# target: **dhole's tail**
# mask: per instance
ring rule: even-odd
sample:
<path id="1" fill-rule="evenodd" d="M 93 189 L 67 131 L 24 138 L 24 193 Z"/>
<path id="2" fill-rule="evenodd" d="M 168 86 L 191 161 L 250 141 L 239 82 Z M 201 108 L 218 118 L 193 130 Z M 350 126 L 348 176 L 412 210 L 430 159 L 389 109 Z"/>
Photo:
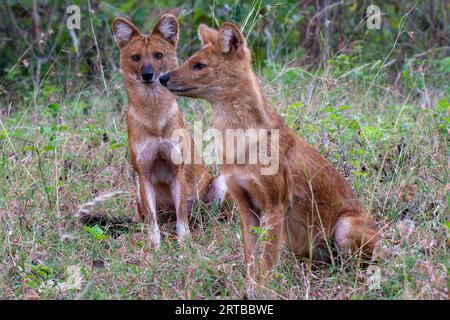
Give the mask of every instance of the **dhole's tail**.
<path id="1" fill-rule="evenodd" d="M 336 244 L 339 249 L 345 249 L 349 248 L 359 256 L 366 260 L 371 258 L 375 247 L 378 241 L 378 232 L 374 222 L 367 213 L 356 213 L 352 212 L 350 213 L 345 213 L 339 217 L 335 226 L 333 237 Z"/>

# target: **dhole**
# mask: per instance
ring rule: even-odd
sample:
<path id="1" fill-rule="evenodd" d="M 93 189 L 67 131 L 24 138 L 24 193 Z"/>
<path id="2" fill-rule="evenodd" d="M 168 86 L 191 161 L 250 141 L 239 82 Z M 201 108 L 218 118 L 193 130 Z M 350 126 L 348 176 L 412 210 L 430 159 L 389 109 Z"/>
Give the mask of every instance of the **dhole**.
<path id="1" fill-rule="evenodd" d="M 160 232 L 157 222 L 158 213 L 170 211 L 176 213 L 176 228 L 178 240 L 181 244 L 189 234 L 188 215 L 190 203 L 198 199 L 204 199 L 208 190 L 216 201 L 223 196 L 224 187 L 223 178 L 212 179 L 202 164 L 184 165 L 175 165 L 171 158 L 172 149 L 179 147 L 171 139 L 172 131 L 185 128 L 183 118 L 174 96 L 157 81 L 159 76 L 177 66 L 176 48 L 179 34 L 179 26 L 175 16 L 166 13 L 159 19 L 150 35 L 143 34 L 130 22 L 122 18 L 116 18 L 112 25 L 115 41 L 120 50 L 120 65 L 128 95 L 127 125 L 129 145 L 131 153 L 131 164 L 137 174 L 137 210 L 142 219 L 147 218 L 150 223 L 150 238 L 154 246 L 160 247 Z"/>
<path id="2" fill-rule="evenodd" d="M 327 240 L 332 238 L 339 249 L 350 248 L 369 257 L 377 240 L 377 231 L 371 218 L 365 211 L 343 176 L 335 169 L 331 163 L 292 131 L 270 105 L 259 84 L 258 80 L 251 67 L 251 53 L 242 34 L 234 24 L 225 22 L 218 31 L 203 25 L 199 26 L 199 33 L 202 43 L 202 48 L 179 67 L 160 77 L 160 82 L 176 95 L 204 99 L 212 103 L 213 117 L 213 126 L 225 134 L 225 130 L 259 128 L 279 130 L 279 171 L 273 175 L 260 175 L 261 164 L 222 164 L 222 170 L 229 192 L 237 203 L 240 215 L 244 246 L 244 252 L 249 278 L 255 280 L 258 273 L 265 279 L 277 265 L 280 249 L 284 243 L 288 243 L 297 256 L 308 255 L 313 258 L 319 258 L 324 254 L 329 256 L 332 252 Z M 258 236 L 252 227 L 264 228 L 265 232 L 260 262 L 258 247 Z"/>

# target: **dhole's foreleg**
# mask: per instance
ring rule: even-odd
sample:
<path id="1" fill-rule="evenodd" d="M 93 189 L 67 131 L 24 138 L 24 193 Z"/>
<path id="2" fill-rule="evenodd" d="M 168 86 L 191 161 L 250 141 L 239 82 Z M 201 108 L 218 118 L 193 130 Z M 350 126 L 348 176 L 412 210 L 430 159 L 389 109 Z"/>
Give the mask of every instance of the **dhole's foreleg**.
<path id="1" fill-rule="evenodd" d="M 373 251 L 378 241 L 378 235 L 376 227 L 370 216 L 365 213 L 352 213 L 344 214 L 339 217 L 335 226 L 333 235 L 335 243 L 340 250 L 344 250 L 351 249 L 358 256 L 365 259 L 371 259 Z"/>
<path id="2" fill-rule="evenodd" d="M 260 227 L 259 215 L 259 211 L 254 207 L 249 199 L 247 192 L 238 185 L 233 183 L 233 181 L 227 181 L 230 193 L 236 202 L 238 210 L 240 214 L 240 220 L 244 249 L 244 257 L 247 269 L 247 278 L 250 282 L 254 282 L 258 271 L 257 264 L 258 255 L 257 248 L 258 237 L 252 227 Z"/>
<path id="3" fill-rule="evenodd" d="M 141 221 L 145 221 L 146 217 L 146 214 L 144 206 L 142 202 L 141 191 L 139 180 L 139 176 L 136 175 L 135 179 L 136 189 L 136 201 L 138 216 Z"/>
<path id="4" fill-rule="evenodd" d="M 176 167 L 174 176 L 171 187 L 171 190 L 177 217 L 176 228 L 178 241 L 181 246 L 184 243 L 185 239 L 189 237 L 190 233 L 188 219 L 187 188 L 187 184 L 185 180 L 184 168 L 181 166 L 177 168 Z"/>
<path id="5" fill-rule="evenodd" d="M 262 257 L 261 261 L 260 274 L 263 280 L 267 279 L 277 267 L 282 243 L 284 228 L 285 206 L 282 204 L 267 208 L 265 211 L 262 223 L 262 227 L 265 231 L 263 245 Z"/>
<path id="6" fill-rule="evenodd" d="M 160 232 L 157 222 L 156 196 L 154 188 L 150 178 L 140 174 L 139 179 L 140 197 L 144 208 L 146 213 L 148 213 L 148 217 L 145 217 L 148 219 L 150 227 L 150 239 L 152 244 L 158 249 L 160 246 L 161 239 Z"/>
<path id="7" fill-rule="evenodd" d="M 259 227 L 259 219 L 255 213 L 247 206 L 243 204 L 241 204 L 237 201 L 238 210 L 240 213 L 240 221 L 243 240 L 244 248 L 244 255 L 245 261 L 247 268 L 247 274 L 248 280 L 252 281 L 256 280 L 256 278 L 258 271 L 257 260 L 258 262 L 258 252 L 257 247 L 258 237 L 252 227 Z"/>

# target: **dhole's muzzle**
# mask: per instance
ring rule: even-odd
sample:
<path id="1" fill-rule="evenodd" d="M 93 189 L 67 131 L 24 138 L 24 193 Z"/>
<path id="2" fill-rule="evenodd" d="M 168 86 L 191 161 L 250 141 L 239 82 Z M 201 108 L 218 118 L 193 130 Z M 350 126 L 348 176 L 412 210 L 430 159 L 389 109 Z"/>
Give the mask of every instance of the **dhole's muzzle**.
<path id="1" fill-rule="evenodd" d="M 167 87 L 167 84 L 170 79 L 170 73 L 167 73 L 163 75 L 159 78 L 160 83 L 164 86 Z"/>
<path id="2" fill-rule="evenodd" d="M 168 90 L 177 95 L 182 95 L 191 96 L 187 93 L 189 93 L 195 89 L 196 88 L 190 87 L 185 87 L 184 85 L 180 85 L 172 80 L 173 81 L 170 81 L 172 77 L 173 71 L 160 76 L 159 79 L 160 83 L 168 89 Z"/>
<path id="3" fill-rule="evenodd" d="M 145 83 L 152 83 L 154 72 L 153 73 L 153 68 L 151 64 L 144 64 L 142 68 L 141 73 L 142 81 Z"/>

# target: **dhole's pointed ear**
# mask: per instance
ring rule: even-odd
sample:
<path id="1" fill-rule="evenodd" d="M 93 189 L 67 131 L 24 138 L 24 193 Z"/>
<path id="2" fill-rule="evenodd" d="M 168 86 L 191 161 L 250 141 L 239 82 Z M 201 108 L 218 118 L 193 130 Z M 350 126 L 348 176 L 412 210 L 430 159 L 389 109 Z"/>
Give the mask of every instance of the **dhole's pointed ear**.
<path id="1" fill-rule="evenodd" d="M 152 33 L 160 35 L 171 44 L 176 47 L 179 37 L 179 26 L 177 18 L 171 14 L 165 14 L 160 17 L 155 26 Z"/>
<path id="2" fill-rule="evenodd" d="M 198 29 L 198 34 L 202 44 L 202 46 L 206 45 L 206 44 L 214 42 L 217 39 L 218 35 L 218 31 L 211 28 L 203 24 L 201 24 Z"/>
<path id="3" fill-rule="evenodd" d="M 112 27 L 115 40 L 115 41 L 118 47 L 121 48 L 129 42 L 132 37 L 140 34 L 139 30 L 130 22 L 127 20 L 123 18 L 120 17 L 113 20 Z"/>
<path id="4" fill-rule="evenodd" d="M 245 52 L 245 48 L 246 46 L 244 37 L 240 31 L 237 26 L 230 22 L 224 22 L 219 30 L 219 42 L 220 48 L 223 53 L 227 54 L 235 52 L 239 55 L 243 55 Z"/>

